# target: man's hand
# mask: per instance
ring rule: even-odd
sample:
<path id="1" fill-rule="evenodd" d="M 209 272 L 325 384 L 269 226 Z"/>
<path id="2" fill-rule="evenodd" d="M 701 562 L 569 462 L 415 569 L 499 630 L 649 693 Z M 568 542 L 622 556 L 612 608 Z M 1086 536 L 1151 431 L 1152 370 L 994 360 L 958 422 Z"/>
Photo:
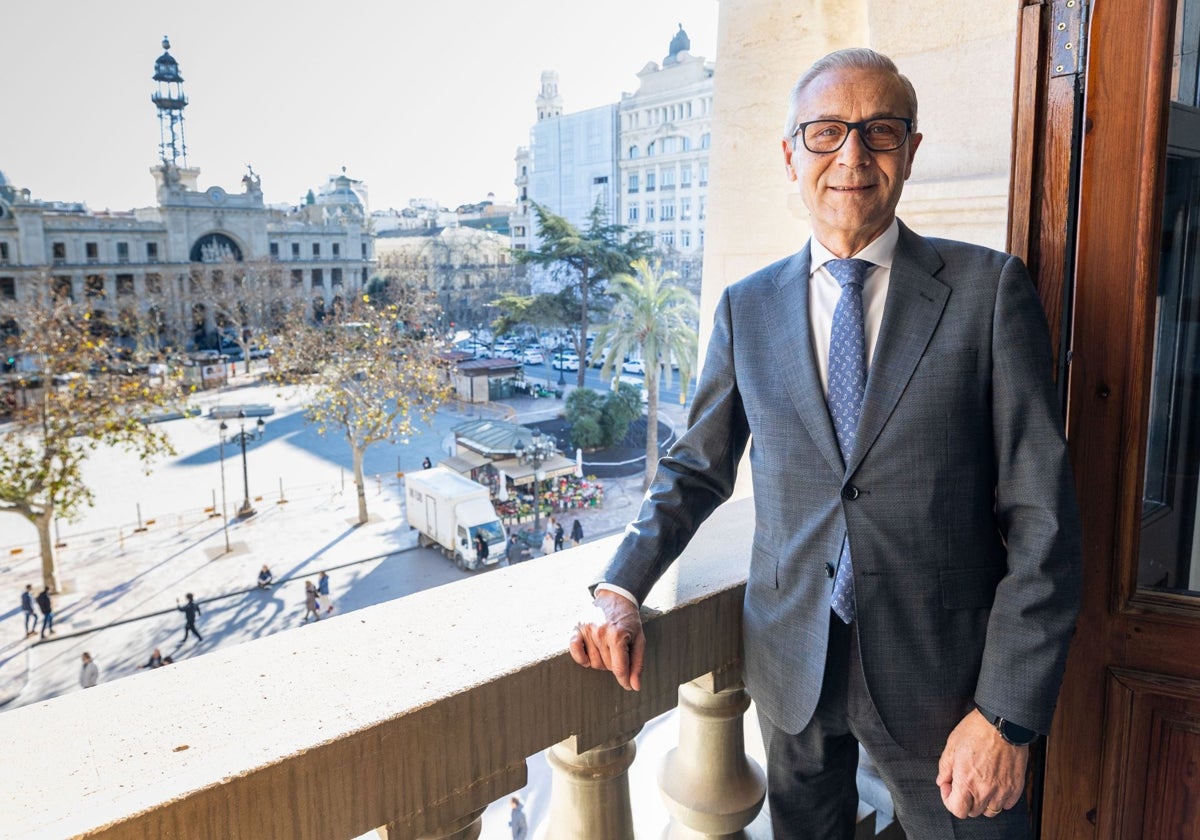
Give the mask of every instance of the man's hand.
<path id="1" fill-rule="evenodd" d="M 1004 741 L 998 732 L 976 708 L 965 717 L 950 735 L 940 759 L 937 781 L 945 807 L 959 819 L 982 816 L 993 817 L 1017 804 L 1024 789 L 1029 750 L 1028 746 L 1017 747 Z"/>
<path id="2" fill-rule="evenodd" d="M 599 590 L 594 600 L 595 612 L 577 624 L 569 643 L 570 655 L 580 666 L 611 671 L 618 682 L 625 689 L 640 690 L 645 646 L 645 639 L 638 609 L 629 599 L 611 591 Z"/>

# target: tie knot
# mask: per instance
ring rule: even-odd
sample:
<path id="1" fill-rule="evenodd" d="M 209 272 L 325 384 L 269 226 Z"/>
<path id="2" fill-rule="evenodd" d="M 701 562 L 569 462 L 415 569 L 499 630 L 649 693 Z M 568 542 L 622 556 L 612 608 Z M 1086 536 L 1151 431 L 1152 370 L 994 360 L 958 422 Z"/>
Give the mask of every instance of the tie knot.
<path id="1" fill-rule="evenodd" d="M 850 283 L 860 287 L 864 284 L 866 273 L 875 265 L 868 261 L 860 259 L 836 259 L 825 262 L 825 267 L 838 282 L 843 289 Z"/>

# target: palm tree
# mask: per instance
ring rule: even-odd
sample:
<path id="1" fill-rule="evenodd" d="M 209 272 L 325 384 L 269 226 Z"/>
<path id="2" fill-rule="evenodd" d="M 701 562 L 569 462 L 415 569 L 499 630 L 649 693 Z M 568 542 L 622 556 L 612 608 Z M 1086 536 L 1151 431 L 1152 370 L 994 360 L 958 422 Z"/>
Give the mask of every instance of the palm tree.
<path id="1" fill-rule="evenodd" d="M 671 283 L 678 275 L 672 271 L 662 272 L 659 262 L 652 267 L 646 258 L 633 261 L 634 275 L 617 274 L 612 279 L 608 292 L 616 299 L 609 322 L 598 330 L 593 346 L 593 354 L 601 353 L 608 346 L 601 374 L 604 379 L 612 378 L 614 366 L 620 366 L 625 357 L 638 349 L 643 360 L 647 401 L 646 465 L 643 487 L 649 487 L 658 458 L 657 419 L 660 378 L 671 384 L 674 366 L 678 366 L 682 384 L 681 401 L 685 399 L 697 354 L 698 338 L 694 325 L 698 318 L 698 308 L 692 294 L 684 288 Z"/>

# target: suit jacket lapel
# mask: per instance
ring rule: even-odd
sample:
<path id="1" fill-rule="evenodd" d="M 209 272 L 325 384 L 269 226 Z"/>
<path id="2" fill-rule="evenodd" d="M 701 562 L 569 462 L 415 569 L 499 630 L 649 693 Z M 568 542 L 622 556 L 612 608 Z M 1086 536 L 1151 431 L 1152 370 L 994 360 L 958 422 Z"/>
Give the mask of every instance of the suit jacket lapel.
<path id="1" fill-rule="evenodd" d="M 950 293 L 949 288 L 934 276 L 944 263 L 932 246 L 901 223 L 899 239 L 890 277 L 888 294 L 882 324 L 868 378 L 855 446 L 847 467 L 847 475 L 857 468 L 879 435 L 908 383 L 930 340 L 943 312 Z"/>
<path id="2" fill-rule="evenodd" d="M 841 475 L 844 468 L 813 353 L 810 335 L 809 294 L 810 249 L 808 244 L 781 268 L 775 279 L 776 291 L 764 299 L 763 318 L 772 348 L 764 355 L 769 364 L 779 364 L 781 377 L 803 423 L 812 439 L 833 470 Z"/>

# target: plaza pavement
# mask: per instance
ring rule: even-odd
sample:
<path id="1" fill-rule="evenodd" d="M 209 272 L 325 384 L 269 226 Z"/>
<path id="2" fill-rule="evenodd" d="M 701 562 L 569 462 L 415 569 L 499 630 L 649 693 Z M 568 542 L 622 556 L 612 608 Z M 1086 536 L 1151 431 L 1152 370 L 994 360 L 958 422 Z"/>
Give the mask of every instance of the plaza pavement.
<path id="1" fill-rule="evenodd" d="M 217 467 L 214 420 L 177 420 L 177 456 L 144 478 L 116 455 L 99 453 L 89 467 L 98 502 L 81 523 L 61 530 L 60 566 L 67 590 L 54 597 L 56 635 L 25 638 L 18 594 L 29 582 L 40 592 L 40 562 L 33 527 L 13 516 L 0 517 L 0 580 L 10 602 L 0 614 L 0 712 L 79 690 L 80 653 L 87 650 L 99 664 L 102 683 L 136 673 L 156 646 L 177 661 L 301 625 L 304 608 L 304 581 L 328 570 L 336 615 L 480 573 L 460 572 L 451 562 L 429 550 L 416 549 L 415 533 L 402 521 L 402 487 L 393 463 L 417 465 L 426 453 L 436 461 L 448 428 L 489 411 L 527 423 L 550 418 L 562 408 L 562 401 L 518 399 L 484 409 L 459 406 L 444 413 L 429 432 L 400 449 L 377 445 L 367 490 L 370 522 L 357 527 L 357 501 L 347 468 L 332 463 L 339 439 L 314 444 L 295 429 L 300 403 L 250 379 L 198 398 L 205 413 L 213 405 L 268 402 L 276 406 L 263 439 L 252 444 L 250 473 L 284 474 L 297 460 L 308 482 L 288 476 L 275 488 L 263 477 L 250 486 L 257 514 L 241 522 L 230 518 L 227 537 L 220 518 L 204 510 L 219 494 L 208 486 Z M 620 531 L 634 515 L 641 498 L 641 474 L 605 481 L 605 505 L 562 515 L 566 529 L 578 517 L 589 540 Z M 549 802 L 550 774 L 543 755 L 529 759 L 529 784 L 522 792 L 532 827 L 542 822 Z M 650 824 L 664 825 L 653 777 L 655 764 L 647 760 L 631 771 L 637 802 L 651 802 Z M 228 508 L 231 518 L 242 497 L 240 451 L 227 445 L 223 454 Z M 195 593 L 203 612 L 197 623 L 204 640 L 182 643 L 183 619 L 174 604 L 187 592 Z M 639 739 L 639 751 L 662 752 L 674 745 L 674 726 L 650 723 Z M 507 800 L 487 809 L 484 837 L 507 837 Z M 271 567 L 277 582 L 271 590 L 257 590 L 254 579 L 264 561 Z M 128 517 L 134 497 L 138 516 Z"/>

